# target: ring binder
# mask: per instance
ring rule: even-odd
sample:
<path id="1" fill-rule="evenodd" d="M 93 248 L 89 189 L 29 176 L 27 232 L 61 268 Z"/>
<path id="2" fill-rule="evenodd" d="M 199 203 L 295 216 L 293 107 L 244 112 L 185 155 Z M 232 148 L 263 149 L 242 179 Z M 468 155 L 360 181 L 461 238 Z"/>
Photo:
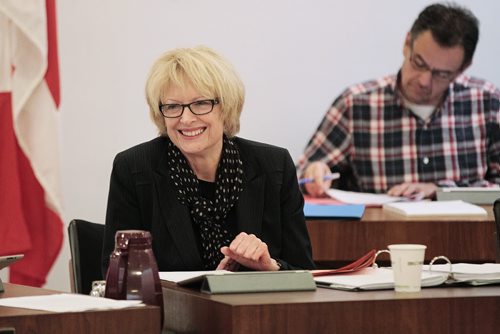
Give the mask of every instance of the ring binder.
<path id="1" fill-rule="evenodd" d="M 390 254 L 390 251 L 386 249 L 382 249 L 384 250 L 378 250 L 375 254 L 373 261 L 372 267 L 374 268 L 378 268 L 378 264 L 376 262 L 378 255 L 383 254 L 381 253 L 386 253 Z"/>
<path id="2" fill-rule="evenodd" d="M 445 285 L 452 286 L 458 284 L 463 284 L 477 286 L 496 284 L 500 284 L 500 263 L 486 263 L 480 264 L 458 263 L 453 264 L 447 256 L 442 255 L 433 257 L 428 266 L 424 265 L 422 269 L 421 281 L 422 287 L 427 287 Z M 359 270 L 348 272 L 343 272 L 338 276 L 334 269 L 329 274 L 319 269 L 319 274 L 314 274 L 314 279 L 318 287 L 351 291 L 391 289 L 395 286 L 392 267 L 379 267 L 376 262 L 379 255 L 383 253 L 391 253 L 386 249 L 375 251 L 374 248 L 371 252 L 363 257 L 364 258 L 371 254 L 371 258 L 367 258 L 363 260 L 367 265 L 361 266 Z M 445 264 L 436 264 L 440 260 L 446 262 Z"/>
<path id="3" fill-rule="evenodd" d="M 449 268 L 448 279 L 453 280 L 454 278 L 452 268 L 452 264 L 450 260 L 445 256 L 443 255 L 439 255 L 441 256 L 435 256 L 430 262 L 428 271 L 431 272 L 432 270 L 432 266 L 434 263 L 435 262 L 439 260 L 444 260 L 449 264 Z"/>

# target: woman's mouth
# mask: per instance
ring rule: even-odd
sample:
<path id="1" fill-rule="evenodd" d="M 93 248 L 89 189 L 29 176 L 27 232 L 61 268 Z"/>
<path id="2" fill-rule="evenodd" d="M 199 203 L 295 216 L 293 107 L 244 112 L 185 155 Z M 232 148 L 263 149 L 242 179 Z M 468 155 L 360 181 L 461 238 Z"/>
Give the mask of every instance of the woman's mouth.
<path id="1" fill-rule="evenodd" d="M 190 130 L 178 130 L 183 136 L 190 137 L 194 137 L 199 135 L 203 133 L 206 129 L 207 128 L 198 128 L 200 129 Z"/>

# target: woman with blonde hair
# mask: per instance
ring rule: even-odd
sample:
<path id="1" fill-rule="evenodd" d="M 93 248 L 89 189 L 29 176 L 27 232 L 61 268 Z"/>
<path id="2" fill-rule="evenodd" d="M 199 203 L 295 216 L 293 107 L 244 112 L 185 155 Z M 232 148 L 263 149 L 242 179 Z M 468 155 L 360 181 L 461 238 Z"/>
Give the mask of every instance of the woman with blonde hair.
<path id="1" fill-rule="evenodd" d="M 151 231 L 153 239 L 153 249 L 160 271 L 182 271 L 223 269 L 232 270 L 256 270 L 305 269 L 314 268 L 310 244 L 303 213 L 303 199 L 298 186 L 294 164 L 287 150 L 237 137 L 244 100 L 244 87 L 238 75 L 229 62 L 208 47 L 174 49 L 164 54 L 154 63 L 146 83 L 146 95 L 151 117 L 159 132 L 159 137 L 119 153 L 114 160 L 109 192 L 103 253 L 103 269 L 106 270 L 117 230 L 136 229 Z"/>

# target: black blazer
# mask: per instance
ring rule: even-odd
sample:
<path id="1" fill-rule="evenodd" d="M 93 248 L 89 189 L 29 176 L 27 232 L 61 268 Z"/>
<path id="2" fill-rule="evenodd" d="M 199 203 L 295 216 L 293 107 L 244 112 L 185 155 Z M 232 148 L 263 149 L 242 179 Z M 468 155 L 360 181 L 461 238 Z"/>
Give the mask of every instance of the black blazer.
<path id="1" fill-rule="evenodd" d="M 114 235 L 117 230 L 138 229 L 151 231 L 153 239 L 153 249 L 160 271 L 185 271 L 204 270 L 198 248 L 188 207 L 180 204 L 170 178 L 167 166 L 167 140 L 162 136 L 138 145 L 120 153 L 115 157 L 110 183 L 103 250 L 103 272 L 107 268 L 110 254 L 114 247 Z M 314 269 L 311 251 L 311 247 L 303 213 L 303 198 L 298 186 L 296 172 L 292 159 L 286 149 L 251 141 L 235 137 L 235 142 L 239 148 L 244 170 L 244 188 L 235 207 L 238 233 L 242 231 L 254 234 L 267 244 L 271 257 L 279 261 L 283 269 Z"/>

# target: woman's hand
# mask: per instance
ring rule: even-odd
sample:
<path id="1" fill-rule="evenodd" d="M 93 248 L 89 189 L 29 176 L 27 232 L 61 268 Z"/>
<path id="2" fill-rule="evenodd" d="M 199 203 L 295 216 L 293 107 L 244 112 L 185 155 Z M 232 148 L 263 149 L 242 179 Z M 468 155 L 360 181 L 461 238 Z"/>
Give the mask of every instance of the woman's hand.
<path id="1" fill-rule="evenodd" d="M 240 264 L 248 268 L 260 271 L 278 271 L 280 268 L 276 260 L 272 259 L 268 250 L 267 244 L 262 241 L 254 235 L 241 232 L 231 243 L 229 246 L 225 246 L 221 248 L 221 252 L 226 256 L 218 265 L 217 270 L 228 270 L 232 271 L 237 269 Z"/>

